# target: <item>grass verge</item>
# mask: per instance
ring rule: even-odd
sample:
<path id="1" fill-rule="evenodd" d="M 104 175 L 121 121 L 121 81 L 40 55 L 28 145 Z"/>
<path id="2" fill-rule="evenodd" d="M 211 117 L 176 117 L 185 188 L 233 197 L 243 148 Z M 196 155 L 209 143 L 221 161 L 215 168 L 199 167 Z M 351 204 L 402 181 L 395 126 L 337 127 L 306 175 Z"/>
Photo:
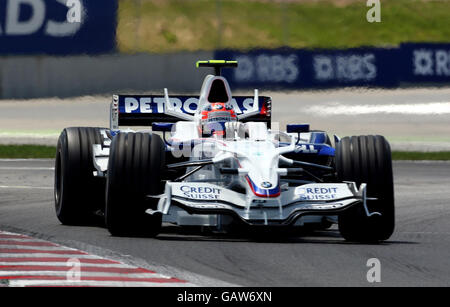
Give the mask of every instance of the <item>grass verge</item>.
<path id="1" fill-rule="evenodd" d="M 450 152 L 446 151 L 440 152 L 410 152 L 398 151 L 394 151 L 393 150 L 392 155 L 393 160 L 426 160 L 445 161 L 449 161 L 450 159 Z"/>
<path id="2" fill-rule="evenodd" d="M 128 53 L 141 52 L 151 52 L 160 53 L 185 51 L 212 50 L 224 48 L 242 49 L 261 48 L 276 48 L 286 46 L 296 48 L 342 48 L 366 46 L 384 47 L 397 45 L 404 42 L 450 42 L 450 0 L 381 0 L 381 23 L 369 23 L 366 18 L 368 8 L 365 0 L 315 0 L 279 1 L 255 0 L 250 1 L 228 0 L 198 0 L 194 1 L 178 0 L 119 0 L 119 19 L 117 31 L 118 48 L 122 52 Z"/>
<path id="3" fill-rule="evenodd" d="M 39 159 L 54 158 L 56 151 L 56 147 L 52 146 L 32 145 L 0 145 L 0 158 L 7 159 Z"/>
<path id="4" fill-rule="evenodd" d="M 21 158 L 36 158 L 34 159 L 43 158 L 54 158 L 55 156 L 56 148 L 52 146 L 30 145 L 0 145 L 0 158 L 16 159 Z M 393 160 L 421 160 L 450 161 L 450 152 L 446 151 L 442 152 L 413 152 L 397 151 L 393 151 L 392 156 Z"/>

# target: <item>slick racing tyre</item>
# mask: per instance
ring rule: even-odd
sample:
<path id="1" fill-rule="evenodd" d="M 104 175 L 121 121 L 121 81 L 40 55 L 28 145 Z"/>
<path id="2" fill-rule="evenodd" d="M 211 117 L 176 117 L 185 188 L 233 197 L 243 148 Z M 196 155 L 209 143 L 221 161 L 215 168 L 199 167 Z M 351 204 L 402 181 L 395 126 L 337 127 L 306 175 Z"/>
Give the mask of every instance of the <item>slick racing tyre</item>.
<path id="1" fill-rule="evenodd" d="M 363 205 L 358 205 L 354 206 L 340 214 L 338 219 L 339 229 L 342 236 L 348 241 L 369 242 L 386 240 L 392 235 L 395 226 L 394 201 L 394 192 L 392 168 L 390 145 L 383 136 L 353 136 L 344 138 L 337 144 L 336 151 L 336 166 L 337 176 L 339 181 L 355 181 L 358 187 L 362 183 L 367 183 L 367 197 L 378 199 L 366 201 L 369 212 L 379 212 L 382 216 L 376 215 L 367 218 Z"/>
<path id="2" fill-rule="evenodd" d="M 54 190 L 55 208 L 57 217 L 62 224 L 71 225 L 79 225 L 88 224 L 94 221 L 95 217 L 94 212 L 98 210 L 103 209 L 105 201 L 105 180 L 102 178 L 94 177 L 93 173 L 95 170 L 93 162 L 92 144 L 102 144 L 102 138 L 100 132 L 100 128 L 76 128 L 67 128 L 63 130 L 58 140 L 55 164 L 55 186 Z"/>
<path id="3" fill-rule="evenodd" d="M 113 138 L 108 166 L 105 219 L 107 228 L 113 236 L 145 236 L 150 237 L 155 236 L 159 233 L 163 219 L 160 214 L 151 215 L 146 213 L 146 209 L 156 209 L 158 199 L 147 198 L 148 195 L 157 195 L 163 193 L 163 185 L 161 179 L 163 168 L 165 164 L 165 146 L 159 135 L 144 133 L 120 133 Z"/>

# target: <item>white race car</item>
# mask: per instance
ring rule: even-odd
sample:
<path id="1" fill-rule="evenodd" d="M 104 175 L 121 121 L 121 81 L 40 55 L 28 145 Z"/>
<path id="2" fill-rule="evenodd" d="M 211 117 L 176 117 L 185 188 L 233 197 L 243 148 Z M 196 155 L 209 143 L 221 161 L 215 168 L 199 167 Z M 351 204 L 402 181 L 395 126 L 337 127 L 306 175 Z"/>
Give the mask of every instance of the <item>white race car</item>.
<path id="1" fill-rule="evenodd" d="M 232 96 L 227 80 L 221 76 L 221 68 L 238 66 L 236 61 L 199 61 L 197 67 L 214 67 L 215 75 L 206 75 L 199 97 L 185 96 L 169 97 L 166 88 L 162 96 L 113 95 L 110 128 L 65 128 L 58 141 L 55 169 L 55 205 L 57 217 L 64 224 L 87 224 L 96 216 L 103 216 L 110 234 L 119 236 L 132 235 L 154 236 L 159 233 L 163 222 L 184 226 L 205 226 L 221 230 L 240 224 L 261 227 L 292 227 L 310 225 L 325 227 L 338 222 L 340 232 L 345 239 L 353 241 L 380 241 L 388 239 L 394 231 L 394 199 L 391 154 L 388 142 L 381 136 L 334 137 L 335 148 L 326 132 L 310 129 L 308 124 L 289 124 L 285 132 L 276 129 L 271 121 L 271 98 L 259 97 L 257 89 L 252 97 Z M 153 129 L 133 131 L 119 126 L 147 126 Z"/>

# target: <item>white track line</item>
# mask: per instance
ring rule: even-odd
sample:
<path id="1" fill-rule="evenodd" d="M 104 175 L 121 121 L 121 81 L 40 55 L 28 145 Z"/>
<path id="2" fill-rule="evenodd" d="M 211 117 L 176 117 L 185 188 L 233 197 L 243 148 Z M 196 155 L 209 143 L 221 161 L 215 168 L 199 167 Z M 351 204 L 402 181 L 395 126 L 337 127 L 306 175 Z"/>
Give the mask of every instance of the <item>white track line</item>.
<path id="1" fill-rule="evenodd" d="M 15 159 L 9 158 L 2 158 L 1 160 L 0 158 L 0 162 L 47 162 L 55 160 L 53 159 L 36 159 L 32 158 L 28 159 L 20 158 Z"/>
<path id="2" fill-rule="evenodd" d="M 0 189 L 31 189 L 48 190 L 52 190 L 55 188 L 53 187 L 42 187 L 24 186 L 0 186 Z"/>
<path id="3" fill-rule="evenodd" d="M 21 238 L 17 237 L 11 238 L 13 237 L 3 238 L 0 235 L 0 241 L 8 241 L 12 243 L 17 243 L 17 245 L 20 245 L 20 243 L 34 242 L 39 243 L 50 243 L 47 241 L 39 239 L 27 238 Z M 55 245 L 57 244 L 51 243 Z"/>
<path id="4" fill-rule="evenodd" d="M 162 287 L 160 286 L 169 287 L 175 287 L 192 286 L 192 284 L 182 283 L 169 283 L 147 282 L 109 281 L 86 281 L 82 280 L 78 282 L 69 282 L 62 280 L 9 280 L 9 286 L 15 287 L 38 286 L 50 287 L 55 286 L 86 286 L 109 287 Z"/>
<path id="5" fill-rule="evenodd" d="M 36 265 L 43 266 L 45 265 L 50 266 L 63 266 L 67 265 L 68 261 L 54 262 L 50 262 L 26 261 L 22 262 L 16 261 L 18 262 L 0 262 L 0 266 L 19 266 L 23 265 L 28 266 Z M 123 268 L 133 268 L 133 266 L 127 265 L 120 263 L 81 263 L 80 266 L 81 270 L 85 267 L 103 267 L 108 268 L 106 267 Z M 1 267 L 0 269 L 0 275 L 1 273 Z M 73 258 L 77 258 L 79 257 L 75 257 Z"/>
<path id="6" fill-rule="evenodd" d="M 120 273 L 98 272 L 84 272 L 81 267 L 80 276 L 82 280 L 85 277 L 97 277 L 120 278 L 134 278 L 147 279 L 151 278 L 156 279 L 165 279 L 169 280 L 171 277 L 154 273 L 134 273 L 128 274 Z M 70 267 L 68 267 L 67 271 L 14 271 L 0 271 L 0 277 L 19 276 L 45 276 L 62 277 L 66 277 L 69 272 Z"/>
<path id="7" fill-rule="evenodd" d="M 340 115 L 353 115 L 384 114 L 416 115 L 446 115 L 450 114 L 450 102 L 435 102 L 411 104 L 384 104 L 358 105 L 344 104 L 337 102 L 324 105 L 318 105 L 309 107 L 301 111 L 304 112 L 312 113 L 319 116 Z"/>
<path id="8" fill-rule="evenodd" d="M 1 258 L 41 258 L 64 257 L 82 259 L 104 259 L 104 258 L 93 256 L 95 255 L 83 254 L 58 254 L 41 252 L 37 253 L 22 252 L 18 253 L 2 253 L 0 250 L 0 254 Z"/>
<path id="9" fill-rule="evenodd" d="M 7 249 L 21 249 L 25 250 L 28 249 L 34 252 L 37 250 L 44 252 L 48 251 L 52 252 L 53 251 L 67 252 L 67 254 L 70 254 L 71 250 L 66 249 L 59 246 L 26 246 L 18 244 L 19 245 L 8 245 L 0 244 L 0 255 L 2 252 L 2 250 Z"/>
<path id="10" fill-rule="evenodd" d="M 17 170 L 34 171 L 38 171 L 43 170 L 54 171 L 54 167 L 0 167 L 0 170 Z"/>
<path id="11" fill-rule="evenodd" d="M 42 251 L 43 254 L 44 253 L 48 250 L 51 254 L 53 251 L 68 252 L 66 253 L 69 254 L 73 252 L 77 253 L 81 252 L 84 254 L 88 254 L 86 253 L 73 248 L 65 247 L 55 244 L 54 244 L 47 246 L 28 246 L 19 244 L 15 245 L 3 244 L 0 241 L 0 254 L 3 249 L 17 249 L 24 250 L 23 253 L 24 253 L 28 252 L 25 250 L 30 250 L 30 252 L 32 252 L 36 250 Z M 44 243 L 41 241 L 36 241 L 35 243 L 39 244 Z M 26 242 L 24 242 L 25 244 L 30 243 L 30 241 Z"/>

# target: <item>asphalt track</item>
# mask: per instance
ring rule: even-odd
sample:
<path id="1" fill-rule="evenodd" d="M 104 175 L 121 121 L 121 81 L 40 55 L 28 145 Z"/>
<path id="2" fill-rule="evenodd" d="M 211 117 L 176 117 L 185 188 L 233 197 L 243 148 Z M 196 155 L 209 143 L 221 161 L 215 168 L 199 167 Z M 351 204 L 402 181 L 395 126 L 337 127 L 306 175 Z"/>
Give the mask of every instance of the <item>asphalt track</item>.
<path id="1" fill-rule="evenodd" d="M 250 236 L 240 237 L 190 232 L 186 233 L 175 227 L 168 227 L 156 238 L 121 238 L 111 237 L 106 229 L 99 227 L 71 227 L 60 225 L 55 216 L 53 206 L 53 160 L 0 160 L 0 230 L 20 232 L 105 256 L 123 259 L 128 262 L 151 268 L 157 267 L 158 271 L 186 279 L 198 285 L 209 286 L 233 285 L 254 286 L 450 286 L 450 207 L 450 163 L 440 162 L 394 162 L 397 220 L 396 231 L 390 240 L 382 244 L 353 244 L 344 242 L 336 229 L 312 233 L 258 237 Z M 378 258 L 381 264 L 381 283 L 371 283 L 367 282 L 368 261 L 372 258 Z"/>

